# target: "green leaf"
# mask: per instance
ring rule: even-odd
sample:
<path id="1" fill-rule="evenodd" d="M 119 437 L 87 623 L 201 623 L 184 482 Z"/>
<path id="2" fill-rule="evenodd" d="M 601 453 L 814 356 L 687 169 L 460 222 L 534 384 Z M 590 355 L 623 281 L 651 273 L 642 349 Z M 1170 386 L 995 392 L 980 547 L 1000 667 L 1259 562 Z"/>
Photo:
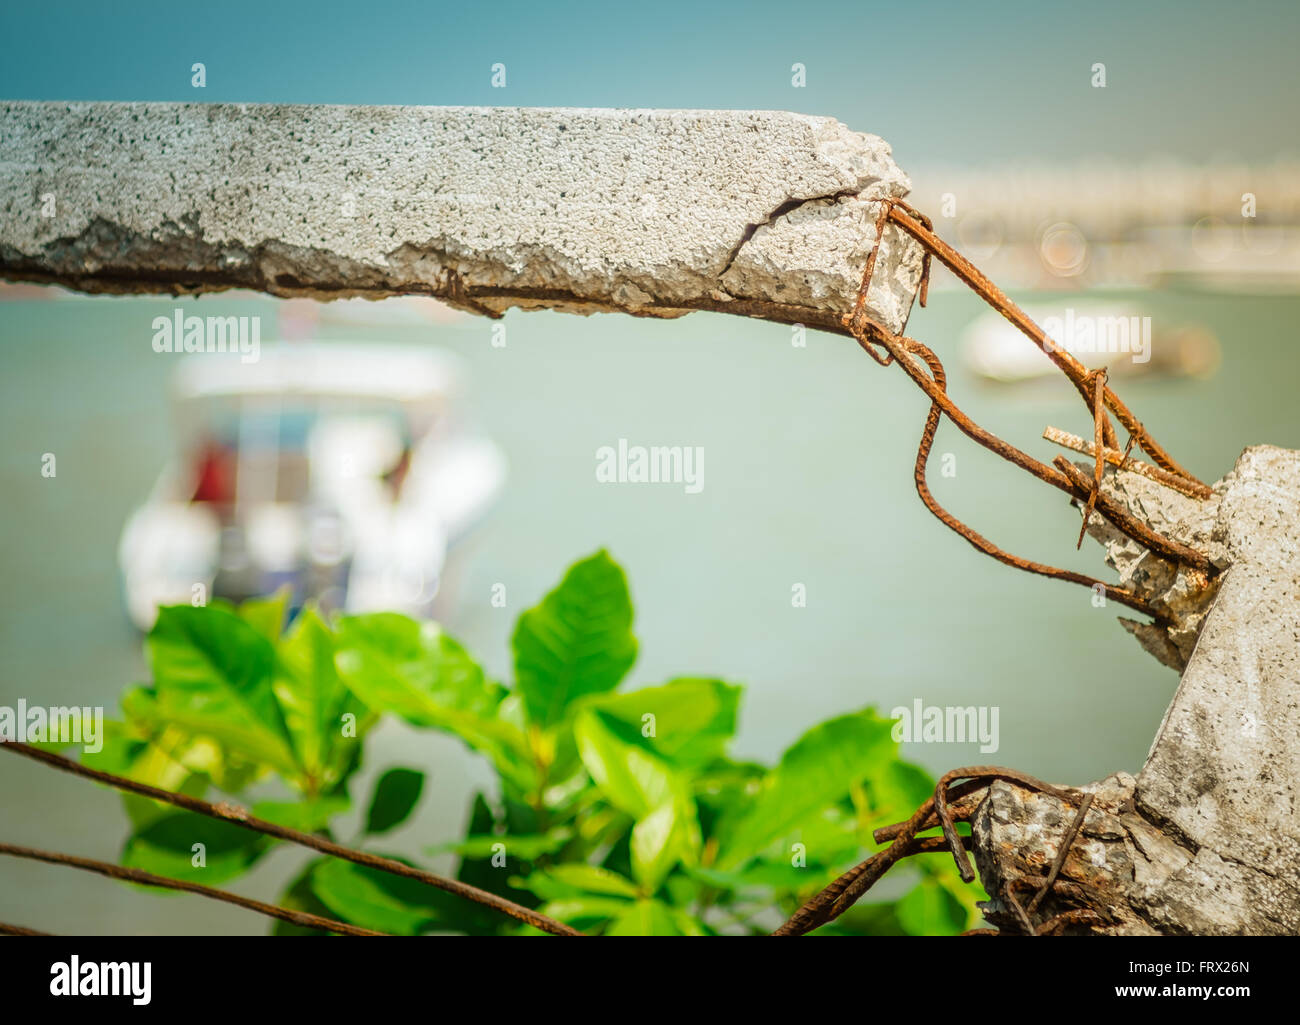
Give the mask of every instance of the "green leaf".
<path id="1" fill-rule="evenodd" d="M 524 861 L 532 861 L 543 855 L 554 853 L 562 848 L 574 835 L 572 828 L 560 826 L 553 829 L 544 834 L 493 834 L 468 836 L 460 841 L 435 846 L 427 849 L 428 854 L 455 853 L 473 860 L 487 860 L 498 852 L 498 845 L 503 845 L 506 856 Z"/>
<path id="2" fill-rule="evenodd" d="M 585 709 L 577 715 L 574 730 L 581 758 L 599 789 L 611 803 L 637 820 L 630 838 L 631 870 L 648 892 L 654 892 L 679 860 L 693 861 L 701 843 L 697 811 L 690 795 L 688 778 L 628 738 L 628 734 L 636 735 L 635 728 L 626 722 L 608 717 L 603 710 Z"/>
<path id="3" fill-rule="evenodd" d="M 227 793 L 236 793 L 267 771 L 266 765 L 241 753 L 227 749 L 211 737 L 197 734 L 189 726 L 170 723 L 160 708 L 155 688 L 133 687 L 124 693 L 121 704 L 131 734 L 145 741 L 148 758 L 143 755 L 137 761 L 137 771 L 149 773 L 160 771 L 167 759 L 190 774 L 202 776 Z"/>
<path id="4" fill-rule="evenodd" d="M 790 861 L 795 852 L 794 843 L 800 844 L 799 852 L 810 867 L 837 867 L 845 869 L 861 860 L 863 848 L 874 848 L 874 842 L 868 829 L 860 818 L 841 804 L 830 806 L 801 821 L 797 829 L 769 850 L 775 860 Z"/>
<path id="5" fill-rule="evenodd" d="M 708 926 L 688 913 L 678 909 L 672 909 L 673 922 L 680 935 L 690 937 L 697 937 L 715 935 L 714 931 Z"/>
<path id="6" fill-rule="evenodd" d="M 955 864 L 949 859 L 928 859 L 918 864 L 925 878 L 943 888 L 963 909 L 964 917 L 956 931 L 960 932 L 984 924 L 980 903 L 989 901 L 989 897 L 978 878 L 974 883 L 967 883 L 962 880 Z M 964 826 L 959 824 L 958 829 L 964 831 Z"/>
<path id="7" fill-rule="evenodd" d="M 335 914 L 316 897 L 311 888 L 311 876 L 314 871 L 325 859 L 319 859 L 308 864 L 277 902 L 282 907 L 305 912 L 327 918 L 336 918 Z M 322 931 L 280 920 L 274 920 L 271 931 L 273 936 L 323 936 L 331 934 Z"/>
<path id="8" fill-rule="evenodd" d="M 686 798 L 679 795 L 640 818 L 633 828 L 630 839 L 631 864 L 634 875 L 648 893 L 657 891 L 665 878 L 679 860 L 694 861 L 694 851 L 698 846 L 698 827 L 694 805 Z"/>
<path id="9" fill-rule="evenodd" d="M 788 894 L 800 893 L 829 883 L 828 873 L 810 868 L 798 868 L 789 862 L 767 861 L 760 860 L 752 863 L 744 869 L 728 872 L 699 867 L 687 868 L 689 874 L 714 889 L 746 894 L 753 894 L 759 891 L 769 891 Z"/>
<path id="10" fill-rule="evenodd" d="M 374 710 L 392 712 L 418 725 L 441 725 L 442 717 L 451 710 L 485 717 L 494 714 L 506 691 L 488 680 L 474 659 L 436 623 L 418 621 L 394 612 L 343 617 L 338 623 L 337 662 L 347 684 Z"/>
<path id="11" fill-rule="evenodd" d="M 190 796 L 201 797 L 207 789 L 207 779 L 198 776 L 188 767 L 129 723 L 105 721 L 103 725 L 103 744 L 98 752 L 83 752 L 81 762 L 89 768 L 118 775 L 162 789 L 183 792 Z M 137 830 L 158 819 L 176 811 L 172 806 L 133 794 L 122 793 L 123 804 L 133 825 Z"/>
<path id="12" fill-rule="evenodd" d="M 660 686 L 640 689 L 629 693 L 604 695 L 591 699 L 588 707 L 596 708 L 609 718 L 616 718 L 632 727 L 632 734 L 642 746 L 678 766 L 696 769 L 724 756 L 726 747 L 736 728 L 738 707 L 743 688 L 710 678 L 678 678 Z"/>
<path id="13" fill-rule="evenodd" d="M 337 917 L 364 927 L 397 935 L 417 935 L 453 918 L 459 898 L 414 880 L 337 859 L 331 859 L 321 863 L 312 873 L 312 893 Z"/>
<path id="14" fill-rule="evenodd" d="M 638 901 L 628 906 L 606 929 L 604 935 L 609 936 L 678 936 L 683 934 L 678 927 L 676 915 L 673 910 L 660 902 L 652 899 Z"/>
<path id="15" fill-rule="evenodd" d="M 567 896 L 583 894 L 596 894 L 629 898 L 636 898 L 640 892 L 635 884 L 621 875 L 601 867 L 577 863 L 566 863 L 553 866 L 543 871 L 532 873 L 525 881 L 525 887 L 545 899 L 559 899 Z"/>
<path id="16" fill-rule="evenodd" d="M 516 686 L 524 698 L 530 720 L 543 728 L 559 723 L 571 703 L 582 697 L 614 690 L 635 661 L 638 643 L 631 631 L 633 611 L 624 571 L 602 550 L 570 567 L 560 585 L 544 597 L 541 603 L 523 613 L 516 624 L 513 641 Z"/>
<path id="17" fill-rule="evenodd" d="M 536 784 L 536 775 L 524 734 L 498 714 L 506 691 L 486 678 L 480 666 L 435 623 L 421 623 L 393 612 L 343 618 L 338 624 L 336 664 L 344 682 L 362 702 L 375 711 L 393 713 L 418 726 L 436 727 L 456 734 L 471 747 L 488 755 L 502 775 L 527 791 Z"/>
<path id="18" fill-rule="evenodd" d="M 404 768 L 395 768 L 384 773 L 377 782 L 367 816 L 366 833 L 377 834 L 388 831 L 408 818 L 417 804 L 423 788 L 424 773 Z"/>
<path id="19" fill-rule="evenodd" d="M 516 842 L 516 836 L 528 836 L 522 829 L 508 835 L 497 835 L 498 817 L 482 793 L 477 793 L 472 802 L 466 830 L 470 838 L 466 843 L 456 875 L 458 880 L 499 895 L 526 906 L 537 903 L 532 893 L 511 887 L 509 879 L 528 869 L 526 860 L 520 856 L 526 853 Z M 461 901 L 461 916 L 454 922 L 457 929 L 476 935 L 499 934 L 507 930 L 514 931 L 517 927 L 496 912 L 468 901 Z M 504 859 L 498 857 L 493 845 L 504 845 Z M 557 827 L 558 832 L 567 832 L 567 827 Z"/>
<path id="20" fill-rule="evenodd" d="M 965 928 L 968 916 L 966 907 L 941 884 L 926 878 L 895 904 L 895 912 L 902 927 L 908 934 L 918 936 L 951 935 L 959 933 Z"/>
<path id="21" fill-rule="evenodd" d="M 580 929 L 596 926 L 619 916 L 628 906 L 628 901 L 605 897 L 573 897 L 548 902 L 539 909 L 542 914 Z M 531 934 L 542 934 L 540 931 L 527 926 L 526 931 Z"/>
<path id="22" fill-rule="evenodd" d="M 326 828 L 331 818 L 348 810 L 351 802 L 346 795 L 333 795 L 294 802 L 276 802 L 272 801 L 258 802 L 252 805 L 252 814 L 256 817 L 303 832 L 315 832 Z"/>
<path id="23" fill-rule="evenodd" d="M 897 759 L 888 763 L 867 782 L 872 816 L 882 824 L 907 820 L 934 792 L 935 780 L 919 766 Z"/>
<path id="24" fill-rule="evenodd" d="M 276 657 L 270 642 L 235 614 L 218 606 L 199 608 L 181 605 L 162 608 L 146 642 L 155 684 L 154 711 L 159 724 L 179 725 L 195 735 L 210 737 L 223 747 L 292 779 L 300 775 L 287 730 L 272 684 Z"/>
<path id="25" fill-rule="evenodd" d="M 134 834 L 128 841 L 122 857 L 122 864 L 167 877 L 215 885 L 240 876 L 265 853 L 273 841 L 259 834 L 223 821 L 185 811 L 177 811 L 158 818 Z M 196 866 L 195 859 L 204 862 Z"/>
<path id="26" fill-rule="evenodd" d="M 307 792 L 328 791 L 339 784 L 354 764 L 358 746 L 376 716 L 345 686 L 335 667 L 335 637 L 314 607 L 306 607 L 276 647 L 277 662 L 274 688 L 293 747 L 303 768 Z"/>
<path id="27" fill-rule="evenodd" d="M 287 585 L 277 590 L 274 594 L 266 597 L 248 599 L 237 606 L 236 615 L 268 640 L 274 643 L 279 639 L 285 622 L 291 591 Z"/>
<path id="28" fill-rule="evenodd" d="M 756 763 L 737 763 L 723 758 L 706 767 L 696 770 L 692 777 L 692 787 L 700 812 L 700 819 L 706 835 L 712 836 L 718 821 L 741 813 L 752 801 L 770 770 Z"/>
<path id="29" fill-rule="evenodd" d="M 760 854 L 771 844 L 791 835 L 805 822 L 847 795 L 853 786 L 880 773 L 894 759 L 897 746 L 891 737 L 892 721 L 877 717 L 871 708 L 824 722 L 808 731 L 785 752 L 779 765 L 768 775 L 760 792 L 747 808 L 719 826 L 719 852 L 714 865 L 720 869 L 736 869 Z"/>
<path id="30" fill-rule="evenodd" d="M 838 918 L 814 931 L 813 935 L 852 936 L 901 936 L 908 935 L 898 920 L 895 902 L 874 902 L 860 901 Z"/>
<path id="31" fill-rule="evenodd" d="M 626 737 L 627 724 L 607 717 L 599 710 L 584 710 L 576 717 L 574 732 L 581 758 L 593 780 L 611 803 L 635 818 L 643 817 L 686 791 L 686 783 L 666 763 Z"/>

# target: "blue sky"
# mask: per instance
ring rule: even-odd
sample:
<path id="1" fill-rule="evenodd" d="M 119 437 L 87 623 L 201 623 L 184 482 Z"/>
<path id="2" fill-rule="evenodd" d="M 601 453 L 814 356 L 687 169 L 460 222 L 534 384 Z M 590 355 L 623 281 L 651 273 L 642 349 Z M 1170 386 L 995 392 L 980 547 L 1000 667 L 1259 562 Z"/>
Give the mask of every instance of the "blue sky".
<path id="1" fill-rule="evenodd" d="M 1228 155 L 1254 161 L 1300 152 L 1296 112 L 1300 104 L 1300 3 L 1290 0 L 1226 4 L 1201 2 L 1050 4 L 1024 2 L 891 4 L 869 2 L 600 4 L 575 2 L 517 3 L 144 3 L 8 3 L 0 14 L 0 98 L 273 102 L 776 108 L 830 115 L 890 140 L 903 167 L 937 163 L 995 163 L 1032 157 L 1059 164 L 1087 158 L 1138 159 L 1162 154 L 1197 161 Z M 199 60 L 208 68 L 206 89 L 190 86 L 190 65 Z M 1106 63 L 1107 88 L 1092 88 L 1090 68 L 1097 60 Z M 507 67 L 506 89 L 491 88 L 491 66 L 498 61 Z M 791 87 L 791 66 L 806 65 L 806 88 Z"/>

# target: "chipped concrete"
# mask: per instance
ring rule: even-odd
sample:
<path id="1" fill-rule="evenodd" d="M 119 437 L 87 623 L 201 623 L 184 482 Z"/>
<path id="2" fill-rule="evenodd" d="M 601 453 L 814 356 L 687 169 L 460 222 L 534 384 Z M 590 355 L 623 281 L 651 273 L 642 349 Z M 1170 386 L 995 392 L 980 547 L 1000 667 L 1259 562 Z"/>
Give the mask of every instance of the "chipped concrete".
<path id="1" fill-rule="evenodd" d="M 1206 616 L 1218 591 L 1222 571 L 1229 563 L 1229 555 L 1215 533 L 1216 519 L 1226 482 L 1221 482 L 1212 498 L 1202 501 L 1190 498 L 1141 475 L 1107 467 L 1102 492 L 1158 534 L 1206 554 L 1217 575 L 1211 578 L 1195 569 L 1167 561 L 1116 529 L 1098 514 L 1089 520 L 1088 534 L 1104 547 L 1106 562 L 1117 572 L 1119 585 L 1133 590 L 1168 620 L 1168 624 L 1144 623 L 1122 617 L 1120 621 L 1156 659 L 1181 673 L 1190 658 Z M 1076 464 L 1091 477 L 1094 465 Z"/>
<path id="2" fill-rule="evenodd" d="M 0 276 L 107 292 L 200 292 L 243 286 L 282 296 L 336 297 L 431 293 L 463 309 L 495 315 L 512 306 L 669 316 L 706 308 L 832 329 L 854 300 L 874 237 L 880 198 L 905 196 L 911 185 L 880 138 L 851 131 L 833 119 L 778 112 L 9 102 L 0 107 Z M 868 302 L 870 316 L 901 332 L 919 283 L 921 252 L 892 225 L 887 231 Z"/>
<path id="3" fill-rule="evenodd" d="M 1262 445 L 1245 451 L 1225 481 L 1214 530 L 1230 564 L 1138 782 L 1135 798 L 1138 811 L 1184 839 L 1196 853 L 1184 872 L 1174 876 L 1151 908 L 1186 918 L 1186 908 L 1204 909 L 1206 885 L 1216 888 L 1215 900 L 1235 904 L 1227 925 L 1249 921 L 1252 931 L 1300 931 L 1300 453 Z"/>
<path id="4" fill-rule="evenodd" d="M 1198 591 L 1184 574 L 1103 527 L 1092 528 L 1125 582 L 1134 583 L 1177 619 L 1172 631 L 1149 628 L 1143 643 L 1186 667 L 1144 766 L 1136 778 L 1121 773 L 1085 788 L 1098 795 L 1062 873 L 1063 882 L 1044 903 L 1040 918 L 1079 907 L 1095 910 L 1107 920 L 1095 930 L 1109 933 L 1300 934 L 1300 452 L 1260 445 L 1246 450 L 1206 503 L 1193 501 L 1131 473 L 1108 474 L 1105 489 L 1156 530 L 1205 551 L 1221 575 Z M 1003 897 L 1006 884 L 1030 886 L 1041 880 L 1074 811 L 1053 797 L 998 781 L 973 819 L 977 865 L 993 900 L 986 909 L 990 920 L 1015 932 L 1020 928 Z M 1159 632 L 1167 648 L 1154 645 Z"/>

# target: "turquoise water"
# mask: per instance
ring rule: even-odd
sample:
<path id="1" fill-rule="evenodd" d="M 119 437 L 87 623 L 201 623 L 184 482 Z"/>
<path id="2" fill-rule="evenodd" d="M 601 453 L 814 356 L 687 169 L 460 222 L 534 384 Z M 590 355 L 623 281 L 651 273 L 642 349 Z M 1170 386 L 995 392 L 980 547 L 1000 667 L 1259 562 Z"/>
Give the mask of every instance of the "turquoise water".
<path id="1" fill-rule="evenodd" d="M 1139 767 L 1177 678 L 1145 655 L 1085 589 L 1018 573 L 980 555 L 926 513 L 912 488 L 912 464 L 927 402 L 898 368 L 879 368 L 845 339 L 811 333 L 801 349 L 782 326 L 699 313 L 674 322 L 513 312 L 506 319 L 506 346 L 493 348 L 491 323 L 469 318 L 450 324 L 323 328 L 320 335 L 446 346 L 469 364 L 471 413 L 507 451 L 511 473 L 500 502 L 466 545 L 443 596 L 447 624 L 497 675 L 509 676 L 508 639 L 514 616 L 551 586 L 571 560 L 603 545 L 628 569 L 642 651 L 630 683 L 651 684 L 679 674 L 715 674 L 748 685 L 736 753 L 768 760 L 820 719 L 866 705 L 996 705 L 1001 748 L 985 756 L 973 745 L 910 745 L 907 754 L 937 773 L 959 764 L 993 761 L 1066 783 Z M 150 322 L 177 305 L 171 298 L 102 298 L 0 303 L 0 493 L 4 495 L 0 610 L 0 703 L 108 704 L 145 669 L 119 597 L 115 549 L 127 512 L 144 498 L 173 442 L 164 387 L 175 359 L 152 352 Z M 1204 323 L 1222 340 L 1225 364 L 1210 381 L 1121 381 L 1116 387 L 1158 438 L 1202 478 L 1218 478 L 1249 442 L 1300 447 L 1294 330 L 1300 299 L 1157 292 L 1131 295 L 1160 324 Z M 1074 552 L 1079 518 L 1059 494 L 994 458 L 945 425 L 935 446 L 931 482 L 938 499 L 996 543 L 1028 557 L 1108 577 L 1095 546 Z M 0 861 L 3 918 L 56 931 L 262 931 L 248 914 L 182 898 L 155 898 L 64 870 Z M 1039 435 L 1047 424 L 1087 434 L 1089 418 L 1063 381 L 1010 389 L 981 384 L 960 368 L 957 337 L 982 306 L 968 294 L 942 292 L 914 314 L 909 330 L 946 358 L 953 395 L 977 421 L 1044 460 L 1056 453 Z M 0 762 L 0 820 L 6 840 L 116 860 L 126 827 L 117 802 L 93 786 L 9 757 Z M 416 819 L 390 845 L 412 855 L 459 832 L 468 793 L 490 777 L 456 742 L 392 727 L 371 741 L 360 794 L 375 773 L 394 763 L 430 768 L 433 777 Z M 596 483 L 595 451 L 624 437 L 630 444 L 703 446 L 704 490 Z M 260 314 L 268 340 L 280 308 L 269 298 L 205 297 L 198 309 L 212 315 Z M 272 899 L 302 857 L 278 850 L 239 888 Z M 56 454 L 57 477 L 41 477 L 42 454 Z M 939 476 L 939 458 L 952 452 L 957 475 Z M 495 583 L 506 584 L 507 608 L 489 602 Z M 806 586 L 807 607 L 791 607 L 794 584 Z M 1069 303 L 1072 297 L 1037 294 L 1034 304 Z"/>

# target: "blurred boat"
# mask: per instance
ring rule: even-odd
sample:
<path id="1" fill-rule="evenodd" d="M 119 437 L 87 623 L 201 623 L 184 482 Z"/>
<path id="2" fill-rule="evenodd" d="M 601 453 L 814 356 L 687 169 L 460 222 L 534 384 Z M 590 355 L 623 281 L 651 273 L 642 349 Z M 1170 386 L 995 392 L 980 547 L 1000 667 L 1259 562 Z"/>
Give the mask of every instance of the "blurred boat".
<path id="1" fill-rule="evenodd" d="M 1210 377 L 1217 371 L 1221 357 L 1219 342 L 1205 327 L 1184 326 L 1169 330 L 1152 330 L 1151 317 L 1132 304 L 1085 303 L 1070 307 L 1028 307 L 1024 311 L 1062 348 L 1091 370 L 1107 366 L 1110 378 L 1143 376 L 1166 377 Z M 1035 343 L 994 310 L 979 316 L 962 335 L 962 356 L 973 373 L 988 380 L 1006 383 L 1056 376 L 1061 372 Z"/>
<path id="2" fill-rule="evenodd" d="M 144 631 L 151 627 L 161 604 L 205 603 L 211 597 L 239 600 L 289 587 L 294 610 L 310 599 L 327 610 L 393 610 L 428 617 L 442 578 L 449 550 L 485 512 L 505 479 L 505 459 L 495 443 L 467 432 L 456 413 L 460 377 L 453 356 L 432 350 L 376 345 L 303 344 L 263 346 L 259 362 L 246 364 L 215 353 L 181 357 L 173 382 L 179 450 L 163 471 L 147 500 L 129 516 L 119 543 L 119 560 L 129 617 Z"/>

